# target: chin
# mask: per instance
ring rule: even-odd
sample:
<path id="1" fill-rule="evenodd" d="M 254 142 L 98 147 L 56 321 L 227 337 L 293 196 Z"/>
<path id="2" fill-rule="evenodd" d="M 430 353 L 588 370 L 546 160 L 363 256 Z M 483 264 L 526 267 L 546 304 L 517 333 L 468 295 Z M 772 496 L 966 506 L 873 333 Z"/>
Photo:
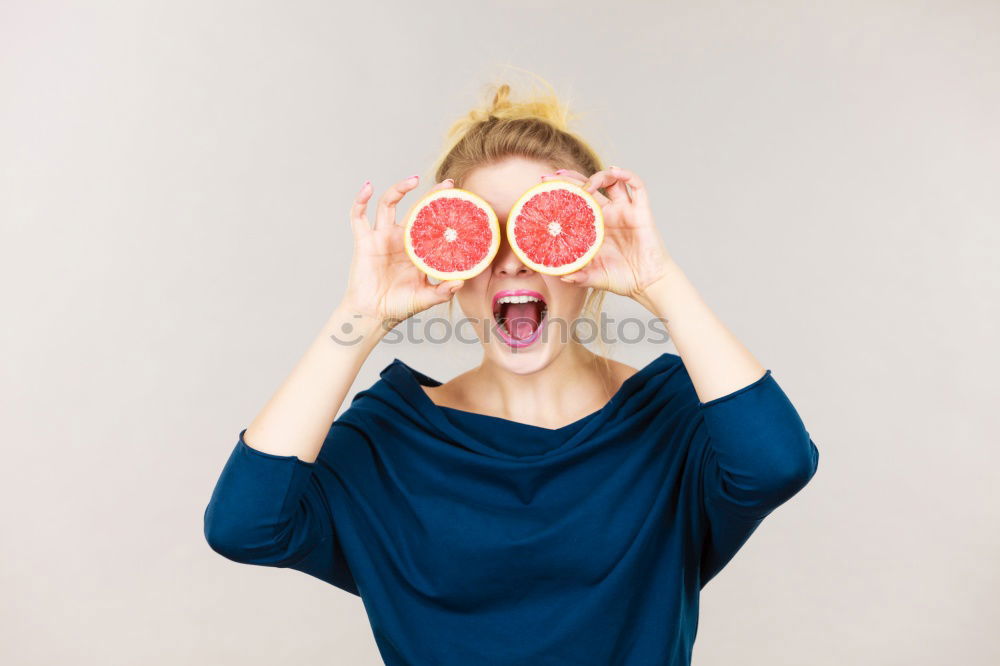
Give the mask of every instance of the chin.
<path id="1" fill-rule="evenodd" d="M 514 374 L 525 375 L 534 373 L 546 368 L 559 353 L 551 349 L 552 343 L 540 343 L 529 350 L 512 350 L 505 347 L 504 343 L 497 341 L 487 343 L 487 355 L 499 366 Z"/>
<path id="2" fill-rule="evenodd" d="M 514 340 L 493 322 L 494 328 L 488 332 L 484 344 L 486 355 L 499 366 L 515 374 L 524 375 L 531 374 L 542 370 L 555 360 L 567 347 L 568 332 L 556 323 L 550 326 L 551 319 L 543 316 L 540 326 L 534 335 L 523 340 Z"/>

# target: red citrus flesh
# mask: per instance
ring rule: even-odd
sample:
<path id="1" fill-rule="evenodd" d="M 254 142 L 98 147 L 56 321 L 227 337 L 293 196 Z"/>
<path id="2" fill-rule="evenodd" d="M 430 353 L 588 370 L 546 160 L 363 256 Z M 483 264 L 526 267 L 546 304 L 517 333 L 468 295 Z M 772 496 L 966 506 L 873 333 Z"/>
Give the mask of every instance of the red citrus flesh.
<path id="1" fill-rule="evenodd" d="M 571 182 L 550 180 L 530 188 L 513 207 L 508 217 L 507 236 L 512 248 L 524 264 L 538 272 L 555 275 L 566 274 L 580 269 L 593 258 L 603 241 L 604 232 L 603 217 L 597 201 L 587 192 Z"/>
<path id="2" fill-rule="evenodd" d="M 491 206 L 475 194 L 459 188 L 446 188 L 429 194 L 415 204 L 408 216 L 405 228 L 404 245 L 412 261 L 420 270 L 441 281 L 472 278 L 489 265 L 499 248 L 500 236 L 498 220 Z"/>

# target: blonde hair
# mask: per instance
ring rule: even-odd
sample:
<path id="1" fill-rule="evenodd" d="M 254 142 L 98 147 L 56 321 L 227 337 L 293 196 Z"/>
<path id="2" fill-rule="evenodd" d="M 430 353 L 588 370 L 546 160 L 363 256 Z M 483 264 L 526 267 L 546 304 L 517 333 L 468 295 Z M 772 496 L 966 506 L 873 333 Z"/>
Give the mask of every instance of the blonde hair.
<path id="1" fill-rule="evenodd" d="M 542 84 L 519 102 L 511 98 L 511 84 L 498 80 L 489 85 L 485 103 L 475 107 L 453 123 L 447 131 L 444 148 L 434 167 L 434 182 L 452 178 L 456 187 L 462 187 L 467 176 L 477 168 L 494 164 L 512 156 L 518 156 L 550 164 L 553 169 L 564 168 L 576 170 L 587 176 L 601 170 L 603 166 L 596 152 L 585 139 L 570 129 L 571 123 L 579 117 L 561 98 L 547 81 L 537 74 L 522 69 Z M 598 322 L 605 295 L 605 290 L 591 288 L 582 309 L 585 315 Z M 608 347 L 598 334 L 597 343 L 603 355 L 607 355 Z M 449 319 L 453 309 L 449 301 Z"/>

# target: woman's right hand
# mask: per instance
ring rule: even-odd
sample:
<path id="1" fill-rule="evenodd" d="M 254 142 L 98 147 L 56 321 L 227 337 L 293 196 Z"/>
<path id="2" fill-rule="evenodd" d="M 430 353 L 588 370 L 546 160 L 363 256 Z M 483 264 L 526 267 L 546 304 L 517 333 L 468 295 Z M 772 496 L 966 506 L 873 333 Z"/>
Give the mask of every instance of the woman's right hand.
<path id="1" fill-rule="evenodd" d="M 404 248 L 404 226 L 396 222 L 396 206 L 406 193 L 418 186 L 419 178 L 415 176 L 399 182 L 385 192 L 378 201 L 374 226 L 370 225 L 365 211 L 373 189 L 369 180 L 362 186 L 351 208 L 350 217 L 354 241 L 352 260 L 347 288 L 340 306 L 353 314 L 373 318 L 384 332 L 409 317 L 435 305 L 449 300 L 464 283 L 461 279 L 443 282 L 436 285 L 431 284 L 427 276 L 413 264 Z M 454 187 L 451 178 L 435 185 L 431 191 Z"/>

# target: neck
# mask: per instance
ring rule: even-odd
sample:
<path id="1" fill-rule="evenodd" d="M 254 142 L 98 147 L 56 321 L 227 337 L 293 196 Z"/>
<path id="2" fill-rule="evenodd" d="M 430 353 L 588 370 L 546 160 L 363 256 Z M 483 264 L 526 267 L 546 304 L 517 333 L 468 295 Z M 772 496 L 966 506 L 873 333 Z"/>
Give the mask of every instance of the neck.
<path id="1" fill-rule="evenodd" d="M 598 357 L 581 344 L 572 342 L 550 364 L 540 371 L 525 375 L 515 374 L 487 359 L 474 371 L 473 378 L 478 388 L 475 393 L 483 400 L 478 411 L 508 419 L 549 428 L 559 428 L 600 409 L 611 397 L 615 389 Z"/>

